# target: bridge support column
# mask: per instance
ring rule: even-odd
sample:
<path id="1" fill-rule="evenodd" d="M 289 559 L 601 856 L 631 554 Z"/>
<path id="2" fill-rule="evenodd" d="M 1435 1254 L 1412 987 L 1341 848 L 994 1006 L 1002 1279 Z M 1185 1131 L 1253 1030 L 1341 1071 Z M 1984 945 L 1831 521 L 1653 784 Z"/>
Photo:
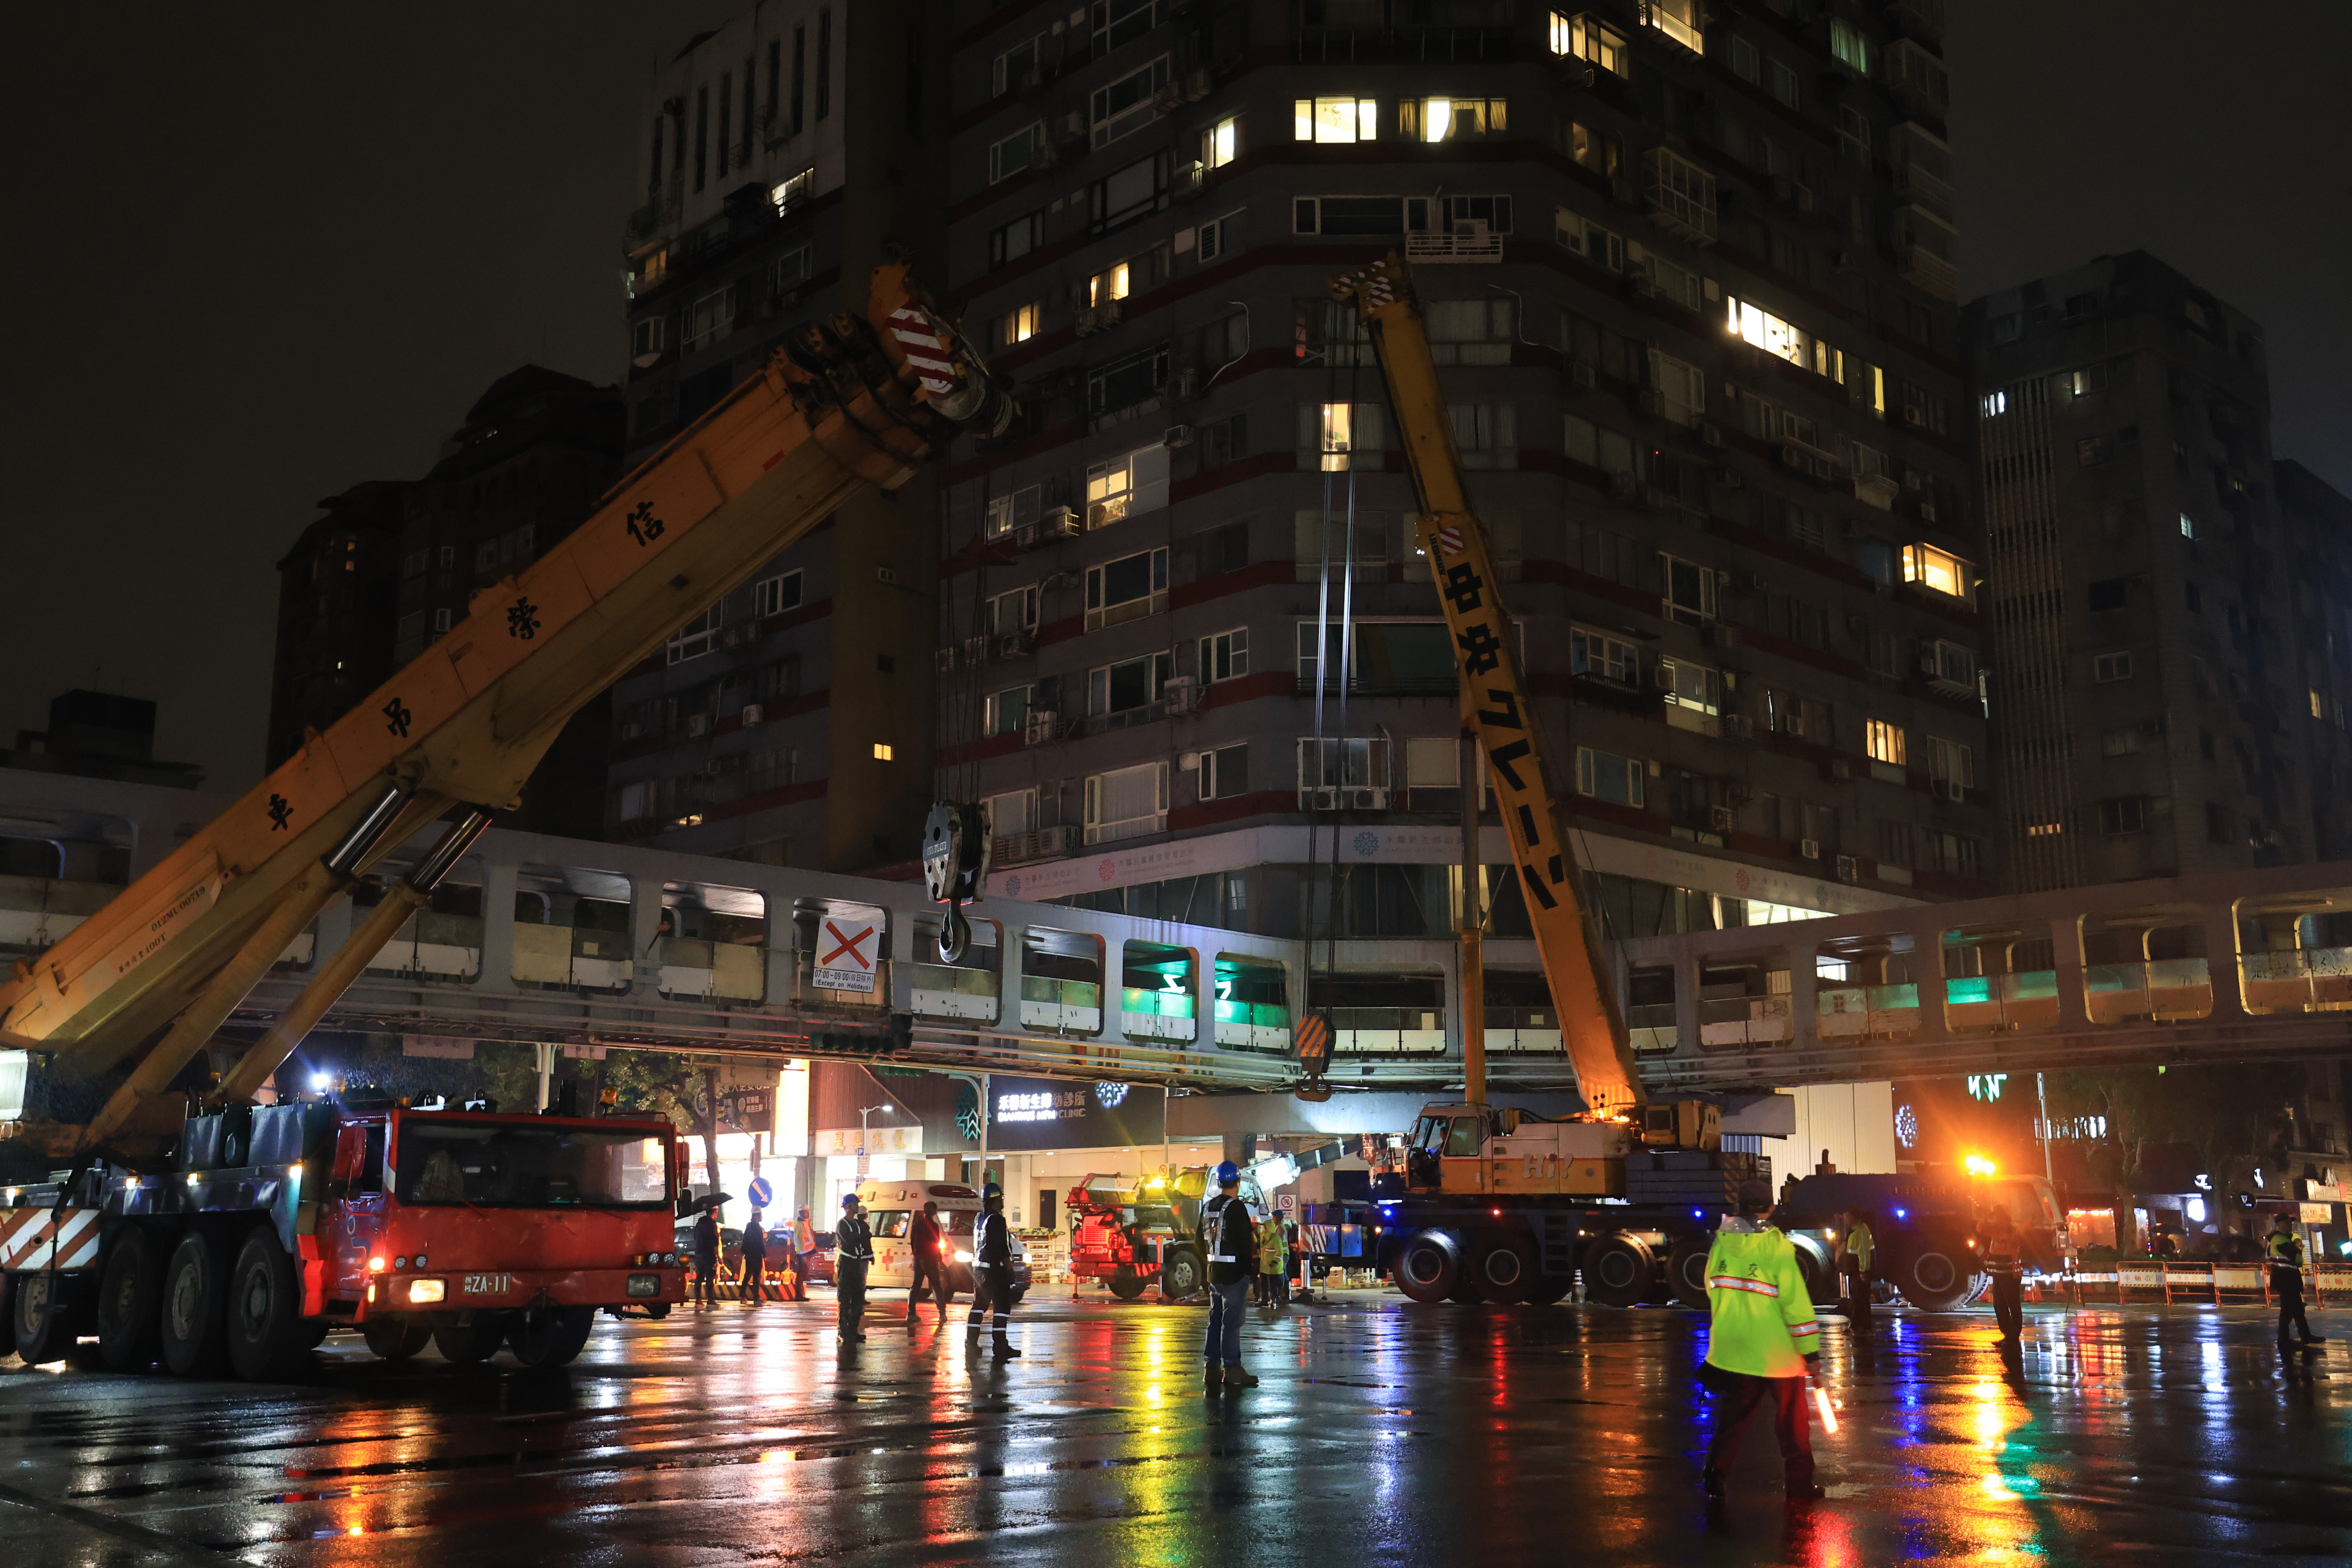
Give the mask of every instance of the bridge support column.
<path id="1" fill-rule="evenodd" d="M 1948 1044 L 1952 1040 L 1948 1022 L 1946 984 L 1942 954 L 1943 921 L 1932 920 L 1910 931 L 1914 942 L 1913 968 L 1918 1000 L 1916 1030 L 1913 1037 L 1915 1046 Z"/>
<path id="2" fill-rule="evenodd" d="M 1816 952 L 1812 942 L 1793 943 L 1787 951 L 1790 985 L 1790 1002 L 1791 1030 L 1790 1047 L 1798 1050 L 1813 1049 L 1819 1047 L 1818 973 Z"/>
<path id="3" fill-rule="evenodd" d="M 2204 911 L 2205 944 L 2213 1022 L 2242 1021 L 2249 1016 L 2244 1006 L 2239 952 L 2239 937 L 2234 902 L 2208 907 Z"/>
<path id="4" fill-rule="evenodd" d="M 2085 962 L 2080 919 L 2063 918 L 2049 922 L 2062 1029 L 2089 1026 L 2087 1011 Z"/>
<path id="5" fill-rule="evenodd" d="M 632 993 L 644 997 L 658 994 L 661 965 L 659 949 L 660 926 L 663 910 L 664 883 L 657 879 L 632 879 L 630 889 L 630 950 L 632 963 Z"/>
<path id="6" fill-rule="evenodd" d="M 514 930 L 519 877 L 519 866 L 509 863 L 485 863 L 482 893 L 482 942 L 478 984 L 485 989 L 511 994 L 515 988 L 513 975 Z"/>

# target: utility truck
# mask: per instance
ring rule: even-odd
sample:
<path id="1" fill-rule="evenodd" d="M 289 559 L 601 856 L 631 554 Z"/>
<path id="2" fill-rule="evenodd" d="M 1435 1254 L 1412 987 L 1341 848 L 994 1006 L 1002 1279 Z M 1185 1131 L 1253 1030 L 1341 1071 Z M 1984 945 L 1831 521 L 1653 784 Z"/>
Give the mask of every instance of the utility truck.
<path id="1" fill-rule="evenodd" d="M 1090 1175 L 1067 1192 L 1065 1207 L 1073 1219 L 1069 1266 L 1076 1279 L 1100 1281 L 1119 1300 L 1134 1300 L 1156 1284 L 1164 1300 L 1181 1300 L 1201 1292 L 1208 1279 L 1199 1237 L 1200 1208 L 1211 1188 L 1209 1166 L 1168 1167 L 1140 1179 Z M 1240 1195 L 1255 1212 L 1265 1213 L 1265 1196 L 1253 1173 L 1243 1173 Z"/>
<path id="2" fill-rule="evenodd" d="M 274 1376 L 324 1328 L 349 1321 L 388 1354 L 434 1337 L 456 1359 L 479 1359 L 503 1341 L 540 1363 L 576 1352 L 592 1310 L 676 1300 L 669 1131 L 661 1123 L 256 1104 L 283 1062 L 521 786 L 572 714 L 857 492 L 900 486 L 957 430 L 1002 435 L 1016 407 L 898 261 L 875 271 L 864 315 L 839 312 L 794 334 L 751 377 L 619 483 L 590 519 L 521 572 L 481 592 L 462 622 L 56 945 L 0 974 L 0 1050 L 31 1052 L 57 1079 L 94 1084 L 105 1098 L 89 1121 L 0 1123 L 0 1133 L 63 1169 L 41 1184 L 0 1189 L 0 1283 L 19 1353 L 47 1361 L 93 1331 L 109 1359 L 136 1365 L 156 1340 L 173 1371 L 205 1371 L 218 1345 L 245 1377 Z M 434 823 L 441 837 L 380 900 L 257 1040 L 222 1036 L 223 1025 L 323 911 Z M 215 1078 L 190 1069 L 207 1050 L 235 1064 Z"/>

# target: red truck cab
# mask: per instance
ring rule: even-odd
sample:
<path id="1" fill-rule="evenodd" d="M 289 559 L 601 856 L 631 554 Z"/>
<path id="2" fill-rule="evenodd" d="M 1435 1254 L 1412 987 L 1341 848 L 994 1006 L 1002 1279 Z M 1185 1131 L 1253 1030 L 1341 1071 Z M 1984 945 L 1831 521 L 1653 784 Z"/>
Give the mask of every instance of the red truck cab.
<path id="1" fill-rule="evenodd" d="M 579 1353 L 598 1310 L 658 1317 L 685 1297 L 685 1272 L 674 1243 L 677 1161 L 675 1131 L 667 1121 L 402 1109 L 349 1115 L 339 1127 L 328 1180 L 300 1238 L 304 1310 L 357 1325 L 380 1356 L 413 1355 L 430 1341 L 451 1361 L 482 1361 L 505 1343 L 526 1365 L 559 1365 Z"/>

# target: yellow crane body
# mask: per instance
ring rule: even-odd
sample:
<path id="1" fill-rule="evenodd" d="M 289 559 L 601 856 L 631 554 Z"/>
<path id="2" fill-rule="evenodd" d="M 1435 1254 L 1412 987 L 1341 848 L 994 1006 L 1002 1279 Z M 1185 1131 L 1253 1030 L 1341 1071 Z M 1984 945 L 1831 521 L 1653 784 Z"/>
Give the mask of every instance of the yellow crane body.
<path id="1" fill-rule="evenodd" d="M 61 942 L 0 977 L 0 1041 L 50 1053 L 56 1071 L 86 1079 L 144 1051 L 118 1101 L 68 1142 L 79 1150 L 109 1139 L 118 1151 L 174 1130 L 185 1100 L 162 1092 L 295 937 L 360 875 L 451 807 L 506 808 L 572 713 L 865 487 L 896 488 L 957 427 L 1007 420 L 1013 405 L 898 262 L 876 270 L 865 316 L 840 313 L 799 333 L 751 378 L 614 487 L 593 515 L 526 569 L 478 594 L 465 620 Z M 372 953 L 345 952 L 321 969 L 355 977 Z M 247 1061 L 234 1077 L 247 1092 L 278 1064 Z M 358 828 L 366 838 L 342 865 L 325 862 Z M 299 1041 L 278 1032 L 278 1060 Z M 390 935 L 383 922 L 369 922 L 367 941 Z"/>
<path id="2" fill-rule="evenodd" d="M 1550 769 L 1523 675 L 1518 644 L 1488 551 L 1486 531 L 1471 507 L 1450 421 L 1409 271 L 1393 251 L 1382 263 L 1334 280 L 1334 295 L 1353 301 L 1373 345 L 1418 500 L 1417 541 L 1431 566 L 1465 685 L 1465 715 L 1488 771 L 1497 809 L 1580 1091 L 1594 1116 L 1635 1114 L 1646 1104 L 1613 985 L 1580 897 L 1577 868 L 1558 826 L 1554 804 L 1558 775 Z"/>

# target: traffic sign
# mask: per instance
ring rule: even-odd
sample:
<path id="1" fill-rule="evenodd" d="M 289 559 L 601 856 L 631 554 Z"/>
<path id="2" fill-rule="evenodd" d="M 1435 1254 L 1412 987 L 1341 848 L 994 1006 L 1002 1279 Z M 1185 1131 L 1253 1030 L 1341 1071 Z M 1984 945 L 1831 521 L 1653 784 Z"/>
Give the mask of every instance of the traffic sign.
<path id="1" fill-rule="evenodd" d="M 770 1206 L 773 1199 L 773 1189 L 772 1184 L 763 1176 L 754 1176 L 750 1183 L 746 1192 L 751 1205 L 761 1210 Z"/>
<path id="2" fill-rule="evenodd" d="M 1278 1208 L 1283 1211 L 1294 1211 L 1297 1206 L 1297 1194 L 1286 1192 L 1276 1194 L 1276 1202 Z"/>
<path id="3" fill-rule="evenodd" d="M 878 985 L 881 936 L 886 917 L 885 911 L 874 906 L 833 904 L 818 921 L 813 982 L 818 988 L 871 994 Z"/>

